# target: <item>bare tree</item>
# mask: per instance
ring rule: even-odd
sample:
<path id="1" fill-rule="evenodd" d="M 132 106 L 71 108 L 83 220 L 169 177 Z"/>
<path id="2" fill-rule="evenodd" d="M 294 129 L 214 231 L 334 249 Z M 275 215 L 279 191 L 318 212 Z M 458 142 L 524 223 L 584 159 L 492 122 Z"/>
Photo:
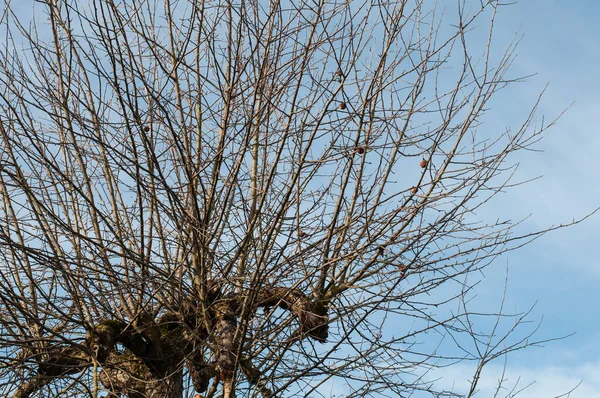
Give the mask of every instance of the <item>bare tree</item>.
<path id="1" fill-rule="evenodd" d="M 434 396 L 459 396 L 428 377 L 430 370 L 466 361 L 476 361 L 470 396 L 476 392 L 481 369 L 491 360 L 532 343 L 525 337 L 509 338 L 524 318 L 492 309 L 486 314 L 473 313 L 467 306 L 478 272 L 500 254 L 520 246 L 539 234 L 516 235 L 510 221 L 486 222 L 476 211 L 509 184 L 513 169 L 505 160 L 511 153 L 529 147 L 549 125 L 534 125 L 534 109 L 516 131 L 482 124 L 490 98 L 512 81 L 504 76 L 513 58 L 514 42 L 501 54 L 492 49 L 491 38 L 499 1 L 460 2 L 448 10 L 428 1 L 189 1 L 36 0 L 36 18 L 30 20 L 5 1 L 0 22 L 3 38 L 0 62 L 0 328 L 0 393 L 14 397 L 84 396 L 143 397 L 224 396 L 334 396 L 333 380 L 344 382 L 344 396 L 406 396 L 422 391 Z M 481 318 L 492 317 L 488 333 L 475 324 Z"/>

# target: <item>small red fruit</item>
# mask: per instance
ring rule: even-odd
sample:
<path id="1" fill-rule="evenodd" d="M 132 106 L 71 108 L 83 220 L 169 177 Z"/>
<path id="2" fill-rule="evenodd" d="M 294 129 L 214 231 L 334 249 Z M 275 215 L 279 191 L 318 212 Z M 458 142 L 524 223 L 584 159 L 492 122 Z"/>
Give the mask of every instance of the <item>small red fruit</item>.
<path id="1" fill-rule="evenodd" d="M 365 152 L 365 148 L 361 146 L 362 147 L 357 147 L 355 151 L 356 151 L 356 153 L 360 154 L 364 154 Z"/>
<path id="2" fill-rule="evenodd" d="M 422 168 L 426 168 L 428 164 L 427 160 L 423 159 L 422 161 L 421 159 L 420 166 Z"/>
<path id="3" fill-rule="evenodd" d="M 412 187 L 411 189 L 411 193 L 414 194 L 416 194 L 418 190 L 418 188 L 416 187 Z"/>
<path id="4" fill-rule="evenodd" d="M 343 110 L 346 109 L 346 105 L 345 102 L 343 102 L 339 104 L 339 109 Z"/>
<path id="5" fill-rule="evenodd" d="M 145 126 L 144 129 L 145 132 L 149 132 L 150 131 L 150 127 L 149 126 Z"/>

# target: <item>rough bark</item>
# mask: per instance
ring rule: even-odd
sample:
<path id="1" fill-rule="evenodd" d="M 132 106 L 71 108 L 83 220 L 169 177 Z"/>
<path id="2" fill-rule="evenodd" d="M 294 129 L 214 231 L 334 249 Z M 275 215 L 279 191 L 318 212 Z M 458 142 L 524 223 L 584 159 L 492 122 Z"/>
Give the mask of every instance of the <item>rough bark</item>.
<path id="1" fill-rule="evenodd" d="M 187 366 L 195 391 L 204 393 L 208 388 L 211 380 L 222 383 L 224 397 L 235 397 L 235 380 L 238 369 L 251 384 L 257 384 L 261 378 L 261 370 L 257 368 L 239 352 L 239 339 L 236 335 L 239 318 L 242 314 L 244 305 L 250 305 L 251 314 L 262 307 L 278 307 L 290 311 L 298 321 L 299 329 L 293 334 L 299 339 L 309 337 L 320 342 L 326 342 L 328 330 L 327 304 L 320 302 L 314 302 L 299 290 L 280 287 L 266 287 L 259 291 L 235 293 L 225 296 L 218 294 L 212 295 L 209 305 L 209 320 L 199 319 L 197 307 L 188 303 L 182 312 L 168 312 L 155 321 L 146 315 L 130 323 L 113 319 L 99 322 L 88 332 L 85 346 L 58 344 L 49 347 L 33 359 L 38 364 L 37 372 L 13 394 L 13 398 L 26 398 L 54 380 L 66 375 L 84 371 L 96 361 L 102 369 L 99 375 L 100 382 L 114 397 L 123 395 L 128 398 L 172 398 L 181 397 L 183 392 L 183 368 Z M 272 396 L 270 390 L 263 385 L 258 386 L 263 396 Z M 210 352 L 211 362 L 206 361 L 204 351 Z M 122 352 L 116 348 L 119 343 L 125 348 Z M 211 330 L 207 331 L 202 325 L 210 324 Z"/>

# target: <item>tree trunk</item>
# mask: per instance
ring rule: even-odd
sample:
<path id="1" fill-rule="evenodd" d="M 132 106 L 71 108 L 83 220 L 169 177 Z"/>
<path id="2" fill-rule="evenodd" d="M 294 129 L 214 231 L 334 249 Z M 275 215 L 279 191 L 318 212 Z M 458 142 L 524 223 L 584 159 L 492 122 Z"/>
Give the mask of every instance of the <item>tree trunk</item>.
<path id="1" fill-rule="evenodd" d="M 180 370 L 171 372 L 167 371 L 165 377 L 159 377 L 153 372 L 139 358 L 125 354 L 111 354 L 106 365 L 100 374 L 100 380 L 104 387 L 108 389 L 117 396 L 121 394 L 128 398 L 181 398 L 183 395 L 183 372 Z"/>

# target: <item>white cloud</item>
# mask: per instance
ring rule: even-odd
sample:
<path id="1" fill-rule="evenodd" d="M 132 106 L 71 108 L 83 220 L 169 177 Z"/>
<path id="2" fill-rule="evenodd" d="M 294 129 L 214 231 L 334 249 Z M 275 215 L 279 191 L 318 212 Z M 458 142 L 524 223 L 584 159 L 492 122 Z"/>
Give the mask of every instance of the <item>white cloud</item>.
<path id="1" fill-rule="evenodd" d="M 474 397 L 494 397 L 500 380 L 504 380 L 503 387 L 496 397 L 512 397 L 519 391 L 516 397 L 527 398 L 551 398 L 563 395 L 570 398 L 600 398 L 600 362 L 585 362 L 575 366 L 568 366 L 554 365 L 537 368 L 526 368 L 518 366 L 514 367 L 509 364 L 504 370 L 501 363 L 497 364 L 488 364 L 478 385 L 478 392 Z M 472 366 L 460 365 L 439 371 L 439 379 L 438 386 L 460 393 L 468 393 L 475 365 Z"/>

